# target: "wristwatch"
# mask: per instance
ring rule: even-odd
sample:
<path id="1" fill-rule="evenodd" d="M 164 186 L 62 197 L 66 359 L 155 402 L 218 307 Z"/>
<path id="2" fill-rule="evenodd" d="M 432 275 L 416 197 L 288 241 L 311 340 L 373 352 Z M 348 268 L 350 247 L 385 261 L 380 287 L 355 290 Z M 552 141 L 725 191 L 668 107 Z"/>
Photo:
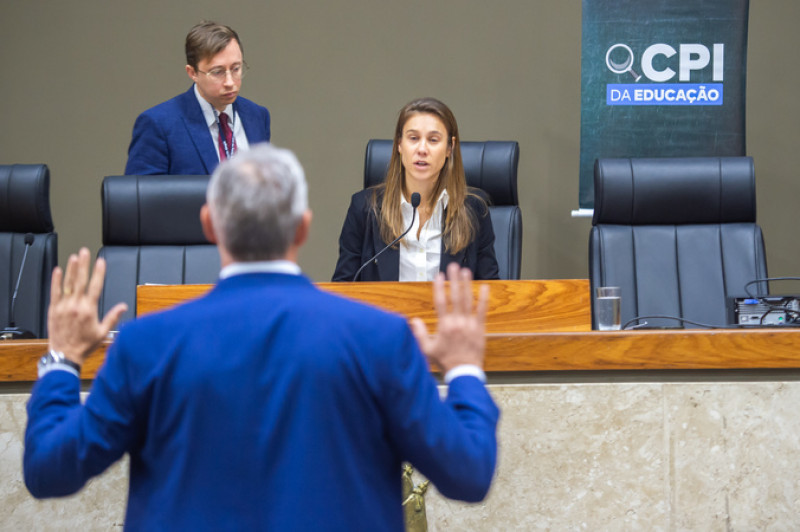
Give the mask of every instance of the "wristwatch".
<path id="1" fill-rule="evenodd" d="M 73 372 L 73 370 L 78 377 L 80 374 L 81 366 L 78 364 L 66 358 L 63 352 L 51 350 L 41 358 L 38 363 L 38 376 L 41 377 L 45 374 L 53 369 L 61 369 Z"/>

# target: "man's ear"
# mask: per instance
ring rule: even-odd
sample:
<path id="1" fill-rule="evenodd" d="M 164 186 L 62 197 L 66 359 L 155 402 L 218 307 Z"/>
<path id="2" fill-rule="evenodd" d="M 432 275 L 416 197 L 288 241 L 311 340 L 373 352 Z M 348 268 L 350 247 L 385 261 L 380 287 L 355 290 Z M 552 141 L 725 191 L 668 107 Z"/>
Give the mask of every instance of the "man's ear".
<path id="1" fill-rule="evenodd" d="M 293 246 L 297 248 L 301 247 L 307 240 L 310 232 L 310 228 L 313 215 L 311 210 L 307 209 L 303 214 L 301 219 L 298 224 L 293 242 Z"/>
<path id="2" fill-rule="evenodd" d="M 208 241 L 214 244 L 218 244 L 216 234 L 211 217 L 209 208 L 207 204 L 205 204 L 201 207 L 200 216 L 200 220 L 204 236 L 205 236 Z"/>
<path id="3" fill-rule="evenodd" d="M 197 81 L 197 75 L 196 71 L 192 66 L 187 64 L 185 67 L 187 75 L 195 82 Z"/>

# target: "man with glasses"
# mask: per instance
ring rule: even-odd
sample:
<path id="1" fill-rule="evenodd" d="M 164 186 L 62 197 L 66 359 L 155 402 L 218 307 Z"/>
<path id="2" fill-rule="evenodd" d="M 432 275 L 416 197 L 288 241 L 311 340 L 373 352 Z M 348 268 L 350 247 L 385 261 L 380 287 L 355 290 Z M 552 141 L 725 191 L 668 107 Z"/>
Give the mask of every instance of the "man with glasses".
<path id="1" fill-rule="evenodd" d="M 205 20 L 194 26 L 187 35 L 185 45 L 187 73 L 194 83 L 188 91 L 142 113 L 135 122 L 125 173 L 129 175 L 210 175 L 221 161 L 253 144 L 270 140 L 270 115 L 266 108 L 238 96 L 247 68 L 238 34 L 230 27 Z"/>

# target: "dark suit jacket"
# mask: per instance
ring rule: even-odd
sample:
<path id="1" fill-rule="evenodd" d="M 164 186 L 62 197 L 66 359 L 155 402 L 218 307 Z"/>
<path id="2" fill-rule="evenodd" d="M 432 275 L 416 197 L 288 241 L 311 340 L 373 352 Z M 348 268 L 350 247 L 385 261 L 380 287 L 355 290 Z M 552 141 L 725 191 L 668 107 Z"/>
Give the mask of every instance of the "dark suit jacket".
<path id="1" fill-rule="evenodd" d="M 126 324 L 110 348 L 84 407 L 80 403 L 80 379 L 65 371 L 51 371 L 36 382 L 29 402 L 24 461 L 25 484 L 36 498 L 71 494 L 126 453 L 130 454 L 130 486 L 125 529 L 129 530 L 402 530 L 400 463 L 408 461 L 446 496 L 471 501 L 483 499 L 495 470 L 497 408 L 480 380 L 469 375 L 453 379 L 444 401 L 405 319 L 319 290 L 304 276 L 254 272 L 223 279 L 208 295 L 165 312 L 146 316 Z"/>
<path id="2" fill-rule="evenodd" d="M 342 230 L 339 242 L 339 256 L 332 281 L 352 281 L 353 277 L 360 267 L 388 244 L 381 237 L 378 219 L 370 206 L 370 196 L 375 189 L 365 189 L 353 195 Z M 499 279 L 498 267 L 494 251 L 494 233 L 490 217 L 484 204 L 475 197 L 467 197 L 467 206 L 475 216 L 477 231 L 476 238 L 467 247 L 456 254 L 446 252 L 443 241 L 441 252 L 440 270 L 444 271 L 449 263 L 456 262 L 472 271 L 476 280 Z M 399 245 L 387 250 L 377 259 L 364 268 L 359 276 L 358 281 L 399 281 Z"/>
<path id="3" fill-rule="evenodd" d="M 134 125 L 128 160 L 125 170 L 125 175 L 210 175 L 219 163 L 218 149 L 212 138 L 192 86 L 188 91 L 143 112 L 137 119 Z M 233 104 L 235 111 L 242 122 L 249 144 L 270 141 L 270 116 L 267 109 L 239 96 Z"/>

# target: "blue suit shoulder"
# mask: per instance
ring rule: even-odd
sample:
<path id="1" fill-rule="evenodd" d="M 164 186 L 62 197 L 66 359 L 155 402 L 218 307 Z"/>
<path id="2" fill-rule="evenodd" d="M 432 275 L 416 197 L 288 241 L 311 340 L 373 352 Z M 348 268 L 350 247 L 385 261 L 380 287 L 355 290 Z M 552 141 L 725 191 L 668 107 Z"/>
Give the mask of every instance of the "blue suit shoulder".
<path id="1" fill-rule="evenodd" d="M 243 97 L 237 97 L 235 106 L 236 106 L 244 112 L 255 112 L 260 113 L 264 115 L 269 116 L 269 112 L 267 108 Z"/>

